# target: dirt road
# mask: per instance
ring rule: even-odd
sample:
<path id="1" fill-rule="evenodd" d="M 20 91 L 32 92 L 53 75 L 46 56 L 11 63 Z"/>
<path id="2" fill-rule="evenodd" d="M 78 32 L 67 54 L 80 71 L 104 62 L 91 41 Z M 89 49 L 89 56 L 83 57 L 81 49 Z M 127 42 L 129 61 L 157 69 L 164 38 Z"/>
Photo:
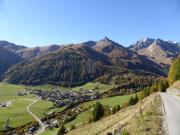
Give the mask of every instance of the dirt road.
<path id="1" fill-rule="evenodd" d="M 40 127 L 40 128 L 36 133 L 35 135 L 39 135 L 44 132 L 45 128 L 46 128 L 44 124 L 42 122 L 36 115 L 31 112 L 29 108 L 34 104 L 40 100 L 40 98 L 36 99 L 38 100 L 35 100 L 30 104 L 26 107 L 27 112 L 39 123 Z"/>

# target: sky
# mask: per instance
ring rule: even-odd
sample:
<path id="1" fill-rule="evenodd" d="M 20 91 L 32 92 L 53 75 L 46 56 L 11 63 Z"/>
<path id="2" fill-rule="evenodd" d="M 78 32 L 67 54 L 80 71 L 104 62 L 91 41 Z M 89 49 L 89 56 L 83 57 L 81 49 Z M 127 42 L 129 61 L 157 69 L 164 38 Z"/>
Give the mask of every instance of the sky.
<path id="1" fill-rule="evenodd" d="M 25 45 L 31 47 L 53 44 L 60 44 L 77 43 L 92 40 L 100 40 L 106 36 L 115 41 L 125 46 L 127 46 L 145 37 L 160 38 L 165 40 L 180 41 L 180 0 L 0 0 L 0 40 L 6 40 L 18 44 Z"/>

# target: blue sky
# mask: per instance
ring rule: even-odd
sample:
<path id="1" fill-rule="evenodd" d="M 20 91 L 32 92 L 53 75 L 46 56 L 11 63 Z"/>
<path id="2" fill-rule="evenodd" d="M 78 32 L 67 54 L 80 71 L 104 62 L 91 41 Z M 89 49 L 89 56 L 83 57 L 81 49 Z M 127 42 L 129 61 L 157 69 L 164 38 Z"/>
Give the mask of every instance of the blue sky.
<path id="1" fill-rule="evenodd" d="M 0 0 L 0 40 L 7 40 L 14 43 L 26 45 L 30 47 L 52 44 L 63 44 L 81 42 L 89 40 L 98 40 L 106 36 L 115 41 L 120 43 L 125 46 L 127 46 L 144 37 L 160 38 L 167 40 L 180 41 L 180 0 Z"/>

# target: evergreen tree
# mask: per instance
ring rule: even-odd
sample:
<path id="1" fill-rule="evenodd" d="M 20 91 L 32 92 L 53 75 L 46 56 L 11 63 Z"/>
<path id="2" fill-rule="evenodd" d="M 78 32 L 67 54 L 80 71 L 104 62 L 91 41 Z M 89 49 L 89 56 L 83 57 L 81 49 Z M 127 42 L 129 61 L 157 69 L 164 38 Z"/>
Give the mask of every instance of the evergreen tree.
<path id="1" fill-rule="evenodd" d="M 112 110 L 112 114 L 115 114 L 116 112 L 116 107 L 113 107 Z"/>
<path id="2" fill-rule="evenodd" d="M 132 96 L 129 100 L 128 104 L 130 105 L 134 105 L 134 98 Z"/>
<path id="3" fill-rule="evenodd" d="M 119 104 L 117 106 L 117 110 L 118 112 L 121 108 Z"/>
<path id="4" fill-rule="evenodd" d="M 135 103 L 136 104 L 139 100 L 139 99 L 137 95 L 137 93 L 134 99 Z"/>
<path id="5" fill-rule="evenodd" d="M 161 92 L 166 92 L 166 90 L 169 86 L 167 81 L 164 79 L 162 81 L 161 79 L 158 86 L 158 90 Z"/>
<path id="6" fill-rule="evenodd" d="M 135 105 L 139 100 L 137 95 L 137 93 L 135 97 L 131 97 L 129 100 L 129 103 L 127 104 L 131 105 Z"/>
<path id="7" fill-rule="evenodd" d="M 92 115 L 92 120 L 95 121 L 100 120 L 104 115 L 104 110 L 102 104 L 100 102 L 96 102 L 96 103 L 93 108 Z"/>

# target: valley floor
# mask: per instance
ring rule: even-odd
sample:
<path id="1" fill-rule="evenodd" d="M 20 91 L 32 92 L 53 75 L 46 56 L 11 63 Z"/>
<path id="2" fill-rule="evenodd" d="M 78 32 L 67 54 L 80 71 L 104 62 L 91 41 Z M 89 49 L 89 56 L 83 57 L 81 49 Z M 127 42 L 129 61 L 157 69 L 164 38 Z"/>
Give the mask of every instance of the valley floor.
<path id="1" fill-rule="evenodd" d="M 76 127 L 76 129 L 72 130 L 67 133 L 69 135 L 93 135 L 98 134 L 103 135 L 107 135 L 107 133 L 113 133 L 116 131 L 126 132 L 130 135 L 153 135 L 157 134 L 164 135 L 163 122 L 163 118 L 162 101 L 160 97 L 159 93 L 154 93 L 137 103 L 136 105 L 125 108 L 114 114 L 104 118 L 102 120 L 88 124 L 87 123 L 90 114 L 89 114 L 88 110 L 79 114 L 76 119 L 70 122 L 65 125 L 68 130 L 73 123 Z M 32 116 L 28 114 L 28 110 L 34 114 L 38 118 L 42 118 L 44 115 L 44 113 L 51 112 L 55 110 L 60 112 L 61 108 L 52 108 L 53 104 L 50 102 L 42 100 L 36 102 L 36 97 L 32 95 L 28 95 L 20 97 L 15 94 L 20 91 L 21 91 L 26 87 L 22 86 L 17 86 L 8 84 L 0 83 L 0 97 L 3 101 L 8 100 L 8 101 L 12 100 L 12 105 L 6 108 L 0 109 L 0 130 L 2 130 L 5 122 L 8 117 L 10 121 L 10 126 L 14 127 L 18 127 L 31 121 L 35 121 Z M 121 106 L 129 101 L 130 97 L 134 96 L 134 94 L 131 95 L 111 97 L 109 98 L 97 100 L 104 105 L 108 105 L 112 107 L 119 104 Z M 47 128 L 41 135 L 56 135 L 59 129 L 57 128 L 51 130 Z M 87 108 L 95 103 L 94 101 L 90 101 L 81 105 L 82 108 Z M 94 87 L 94 84 L 89 84 L 83 87 Z M 101 85 L 98 87 L 102 86 L 102 89 L 104 89 L 105 85 Z M 27 106 L 32 104 L 32 106 Z"/>
<path id="2" fill-rule="evenodd" d="M 26 87 L 27 86 L 19 85 L 15 85 L 4 83 L 0 83 L 0 103 L 3 102 L 11 101 L 12 105 L 2 108 L 0 108 L 0 135 L 2 131 L 3 132 L 4 128 L 5 127 L 3 127 L 8 119 L 10 127 L 15 128 L 19 127 L 26 124 L 30 122 L 34 122 L 36 121 L 32 116 L 31 112 L 32 113 L 39 119 L 43 117 L 45 113 L 55 112 L 59 112 L 63 110 L 63 107 L 57 108 L 54 107 L 52 102 L 47 101 L 43 100 L 39 100 L 36 102 L 37 97 L 34 95 L 17 96 L 18 91 L 19 92 L 23 92 Z M 118 105 L 122 105 L 123 103 L 128 102 L 129 98 L 135 94 L 132 94 L 132 95 L 112 97 L 98 100 L 100 102 L 104 105 L 108 105 L 112 107 Z M 79 114 L 78 115 L 76 119 L 70 122 L 65 125 L 67 129 L 73 124 L 78 125 L 82 125 L 82 124 L 87 122 L 89 118 L 90 112 L 86 111 Z M 75 90 L 84 89 L 94 89 L 95 86 L 97 91 L 101 92 L 112 87 L 111 85 L 106 85 L 98 83 L 88 83 L 83 86 L 75 88 Z M 51 134 L 57 134 L 58 128 L 56 128 L 51 130 L 47 128 L 43 134 L 53 135 Z M 51 90 L 53 86 L 45 85 L 46 86 L 31 87 L 33 88 L 49 90 Z M 94 101 L 90 101 L 81 105 L 85 109 L 91 106 L 96 102 Z M 98 84 L 98 89 L 97 87 Z M 28 112 L 30 111 L 31 113 Z"/>

